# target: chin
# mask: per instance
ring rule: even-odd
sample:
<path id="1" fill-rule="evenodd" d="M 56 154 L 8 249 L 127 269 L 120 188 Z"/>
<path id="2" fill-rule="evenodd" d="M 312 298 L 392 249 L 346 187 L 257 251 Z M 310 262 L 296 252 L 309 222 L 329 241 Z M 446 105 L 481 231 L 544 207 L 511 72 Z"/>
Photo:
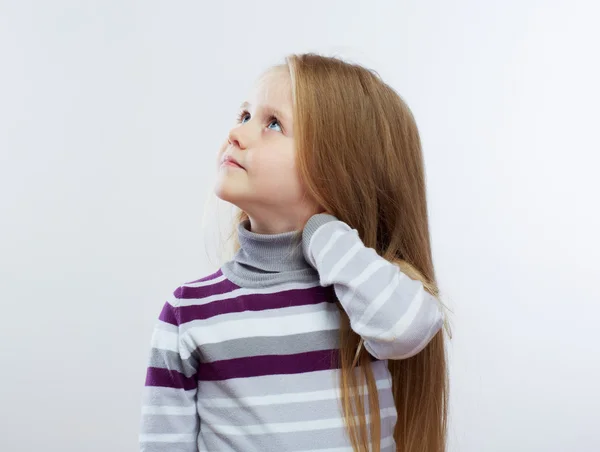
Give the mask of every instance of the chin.
<path id="1" fill-rule="evenodd" d="M 235 205 L 239 207 L 240 203 L 245 199 L 244 193 L 239 187 L 235 187 L 230 185 L 225 182 L 219 181 L 215 186 L 214 191 L 215 195 L 220 199 L 224 201 Z"/>

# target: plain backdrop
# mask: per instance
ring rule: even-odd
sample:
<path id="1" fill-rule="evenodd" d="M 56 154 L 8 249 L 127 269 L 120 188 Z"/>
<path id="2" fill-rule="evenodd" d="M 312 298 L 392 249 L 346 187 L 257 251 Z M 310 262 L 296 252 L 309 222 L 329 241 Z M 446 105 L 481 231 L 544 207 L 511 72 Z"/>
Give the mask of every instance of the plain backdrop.
<path id="1" fill-rule="evenodd" d="M 357 62 L 377 71 L 407 102 L 416 118 L 423 141 L 434 261 L 443 300 L 452 310 L 453 338 L 449 345 L 451 386 L 449 450 L 454 452 L 509 451 L 533 452 L 598 451 L 600 356 L 598 349 L 600 228 L 599 50 L 598 3 L 574 1 L 268 1 L 0 1 L 0 451 L 137 451 L 140 402 L 152 328 L 167 295 L 183 282 L 201 277 L 217 269 L 215 235 L 223 209 L 209 199 L 216 170 L 215 156 L 257 74 L 289 53 L 312 51 Z"/>

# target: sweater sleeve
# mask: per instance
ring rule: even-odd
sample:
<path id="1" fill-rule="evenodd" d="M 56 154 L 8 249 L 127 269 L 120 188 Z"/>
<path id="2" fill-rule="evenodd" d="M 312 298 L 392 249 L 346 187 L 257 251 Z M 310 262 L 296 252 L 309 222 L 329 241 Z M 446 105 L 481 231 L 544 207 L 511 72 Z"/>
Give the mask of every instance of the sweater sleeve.
<path id="1" fill-rule="evenodd" d="M 415 355 L 426 346 L 443 325 L 443 315 L 437 299 L 426 291 L 420 281 L 411 279 L 396 265 L 379 256 L 375 250 L 364 245 L 356 230 L 332 215 L 323 213 L 311 216 L 303 230 L 302 243 L 305 259 L 318 271 L 321 286 L 333 285 L 336 294 L 350 321 L 351 328 L 363 338 L 365 347 L 376 359 L 404 359 Z"/>
<path id="2" fill-rule="evenodd" d="M 197 439 L 200 426 L 200 420 L 197 414 L 196 404 L 198 363 L 181 338 L 178 299 L 179 288 L 173 294 L 171 300 L 166 302 L 153 330 L 143 397 L 139 443 L 141 452 L 198 452 Z"/>

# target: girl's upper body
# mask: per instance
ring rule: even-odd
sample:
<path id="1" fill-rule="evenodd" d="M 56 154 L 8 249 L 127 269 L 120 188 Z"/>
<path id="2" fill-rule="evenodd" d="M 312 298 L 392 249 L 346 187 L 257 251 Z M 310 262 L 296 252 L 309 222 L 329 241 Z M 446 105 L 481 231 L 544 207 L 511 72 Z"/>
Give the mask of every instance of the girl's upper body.
<path id="1" fill-rule="evenodd" d="M 382 451 L 396 451 L 393 433 L 397 415 L 392 395 L 387 360 L 407 358 L 419 352 L 441 328 L 443 319 L 437 300 L 427 292 L 419 281 L 412 280 L 370 248 L 364 246 L 356 231 L 332 215 L 321 213 L 310 217 L 298 242 L 296 233 L 258 234 L 248 230 L 249 222 L 239 223 L 238 232 L 241 246 L 234 258 L 210 276 L 181 285 L 165 304 L 154 332 L 145 389 L 140 449 L 147 452 L 236 451 L 352 451 L 339 406 L 338 359 L 340 313 L 325 288 L 332 286 L 355 331 L 360 334 L 369 353 L 379 395 Z"/>
<path id="2" fill-rule="evenodd" d="M 235 231 L 240 246 L 235 256 L 210 276 L 180 285 L 165 303 L 153 335 L 143 403 L 141 450 L 147 452 L 229 451 L 286 451 L 419 450 L 441 452 L 445 442 L 446 389 L 443 338 L 439 333 L 443 321 L 434 280 L 428 234 L 424 179 L 418 134 L 410 112 L 392 90 L 366 69 L 310 54 L 288 57 L 287 64 L 273 68 L 260 77 L 217 155 L 216 196 L 240 208 Z M 366 408 L 351 406 L 366 385 L 370 388 Z M 397 265 L 419 277 L 411 280 Z"/>

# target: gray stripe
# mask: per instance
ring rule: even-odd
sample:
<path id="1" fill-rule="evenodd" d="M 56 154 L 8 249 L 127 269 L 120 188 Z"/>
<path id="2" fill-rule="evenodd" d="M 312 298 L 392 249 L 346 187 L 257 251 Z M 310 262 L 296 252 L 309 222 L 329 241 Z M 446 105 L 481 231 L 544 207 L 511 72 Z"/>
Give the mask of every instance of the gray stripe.
<path id="1" fill-rule="evenodd" d="M 344 286 L 337 286 L 336 291 L 341 298 L 346 301 L 345 308 L 351 318 L 358 319 L 367 308 L 375 297 L 388 286 L 394 273 L 390 271 L 389 267 L 380 268 L 359 286 L 361 294 L 374 294 L 370 297 L 361 297 L 359 293 L 353 297 L 348 294 L 348 289 Z M 379 309 L 375 315 L 370 319 L 369 323 L 380 326 L 382 330 L 387 330 L 408 310 L 415 292 L 421 283 L 416 281 L 409 280 L 401 283 L 397 286 L 395 290 Z M 346 277 L 354 279 L 365 269 L 359 266 L 348 267 L 349 274 L 353 273 L 352 269 L 358 269 L 355 276 Z M 405 284 L 412 287 L 399 292 L 397 289 Z"/>
<path id="2" fill-rule="evenodd" d="M 326 447 L 330 448 L 341 447 L 350 447 L 350 442 L 345 427 L 309 431 L 289 432 L 259 435 L 237 435 L 225 438 L 211 431 L 211 427 L 207 424 L 202 427 L 202 433 L 199 439 L 200 450 L 221 451 L 237 450 L 236 451 L 286 452 L 303 451 Z M 392 416 L 381 420 L 381 439 L 392 435 L 396 416 Z M 232 438 L 235 442 L 236 449 L 232 449 Z M 393 447 L 381 450 L 394 451 Z"/>
<path id="3" fill-rule="evenodd" d="M 365 341 L 365 347 L 373 356 L 380 357 L 401 357 L 404 359 L 415 355 L 423 349 L 428 343 L 423 339 L 433 337 L 436 332 L 440 330 L 443 325 L 443 318 L 439 316 L 437 322 L 431 321 L 437 313 L 437 311 L 432 312 L 431 306 L 422 306 L 412 324 L 412 328 L 408 329 L 401 337 L 401 341 L 388 342 L 378 341 Z"/>
<path id="4" fill-rule="evenodd" d="M 172 415 L 174 414 L 164 415 L 146 414 L 144 418 L 144 422 L 141 430 L 141 434 L 160 434 L 164 433 L 173 434 L 187 434 L 197 432 L 199 424 L 199 419 L 197 415 Z"/>
<path id="5" fill-rule="evenodd" d="M 163 406 L 161 405 L 186 407 L 195 406 L 195 401 L 194 397 L 196 390 L 189 390 L 187 391 L 182 389 L 165 387 L 144 387 L 142 397 L 143 401 L 143 405 L 154 406 Z"/>
<path id="6" fill-rule="evenodd" d="M 339 331 L 333 330 L 329 330 L 284 336 L 270 337 L 256 337 L 237 339 L 211 344 L 205 344 L 197 349 L 194 353 L 197 357 L 201 352 L 201 362 L 208 362 L 260 355 L 281 355 L 294 354 L 312 351 L 335 349 L 339 349 Z"/>
<path id="7" fill-rule="evenodd" d="M 329 399 L 287 403 L 278 403 L 266 405 L 259 405 L 245 406 L 242 400 L 237 407 L 214 407 L 210 406 L 203 408 L 201 402 L 198 408 L 200 416 L 206 424 L 239 426 L 267 424 L 274 423 L 299 422 L 338 418 L 342 416 L 340 399 L 336 397 Z M 394 400 L 389 395 L 389 389 L 385 388 L 377 392 L 381 409 L 394 407 Z"/>
<path id="8" fill-rule="evenodd" d="M 173 452 L 197 452 L 197 448 L 195 443 L 142 443 L 141 445 L 140 452 L 166 452 L 164 451 Z"/>
<path id="9" fill-rule="evenodd" d="M 174 370 L 185 375 L 186 377 L 190 377 L 196 373 L 198 364 L 197 360 L 194 356 L 190 356 L 188 359 L 182 360 L 179 354 L 173 351 L 154 348 L 152 348 L 150 354 L 148 361 L 149 361 L 149 367 L 163 368 L 165 369 Z"/>

